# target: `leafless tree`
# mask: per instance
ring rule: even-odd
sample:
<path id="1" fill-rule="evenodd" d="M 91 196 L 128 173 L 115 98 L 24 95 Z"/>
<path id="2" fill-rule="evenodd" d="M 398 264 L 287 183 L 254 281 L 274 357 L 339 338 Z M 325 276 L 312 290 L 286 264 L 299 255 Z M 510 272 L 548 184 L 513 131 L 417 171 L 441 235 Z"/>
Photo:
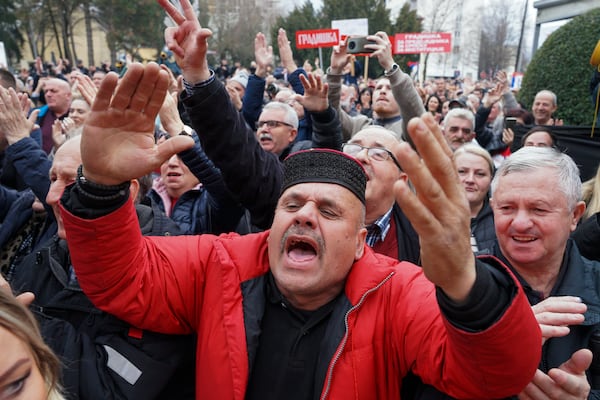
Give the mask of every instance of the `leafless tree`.
<path id="1" fill-rule="evenodd" d="M 522 6 L 499 0 L 492 0 L 487 8 L 485 8 L 482 16 L 483 22 L 479 61 L 479 69 L 489 75 L 493 75 L 496 71 L 509 68 L 514 62 L 516 51 L 518 44 L 521 20 Z"/>
<path id="2" fill-rule="evenodd" d="M 271 24 L 282 11 L 278 7 L 278 3 L 274 1 L 254 0 L 223 0 L 215 2 L 209 25 L 213 32 L 213 48 L 219 53 L 218 57 L 240 62 L 245 65 L 254 58 L 254 38 L 257 32 L 268 32 Z"/>
<path id="3" fill-rule="evenodd" d="M 452 16 L 454 15 L 456 7 L 455 2 L 451 2 L 446 0 L 427 0 L 419 2 L 419 13 L 423 19 L 423 32 L 432 32 L 451 31 L 452 27 L 451 24 Z M 421 64 L 422 68 L 422 74 L 423 78 L 427 78 L 427 67 L 431 53 L 425 53 Z M 444 58 L 444 54 L 435 57 L 439 62 Z"/>

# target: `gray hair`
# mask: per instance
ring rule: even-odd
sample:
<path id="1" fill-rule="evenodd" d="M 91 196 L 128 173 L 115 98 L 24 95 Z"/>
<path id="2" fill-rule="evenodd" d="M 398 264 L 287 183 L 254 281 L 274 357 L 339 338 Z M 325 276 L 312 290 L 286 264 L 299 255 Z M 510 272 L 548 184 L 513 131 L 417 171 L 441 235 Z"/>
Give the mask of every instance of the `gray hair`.
<path id="1" fill-rule="evenodd" d="M 514 172 L 524 172 L 542 169 L 547 170 L 553 169 L 554 173 L 556 187 L 563 193 L 567 201 L 568 206 L 572 210 L 582 198 L 582 185 L 579 170 L 572 158 L 565 154 L 553 148 L 549 148 L 529 146 L 520 149 L 504 160 L 494 176 L 491 184 L 492 198 L 497 186 L 499 178 Z"/>
<path id="2" fill-rule="evenodd" d="M 470 121 L 471 123 L 471 128 L 475 130 L 475 118 L 474 114 L 470 110 L 461 108 L 455 108 L 450 110 L 443 120 L 443 128 L 445 129 L 449 120 L 453 118 L 457 118 Z"/>
<path id="3" fill-rule="evenodd" d="M 263 111 L 271 109 L 272 110 L 285 111 L 284 119 L 283 123 L 284 122 L 294 127 L 294 129 L 298 129 L 299 123 L 298 116 L 294 108 L 289 105 L 288 104 L 276 101 L 273 101 L 268 103 L 263 107 Z"/>
<path id="4" fill-rule="evenodd" d="M 541 90 L 537 93 L 536 94 L 534 100 L 540 95 L 549 95 L 552 99 L 553 105 L 556 106 L 557 106 L 557 95 L 553 92 L 549 90 L 545 89 L 543 90 Z"/>

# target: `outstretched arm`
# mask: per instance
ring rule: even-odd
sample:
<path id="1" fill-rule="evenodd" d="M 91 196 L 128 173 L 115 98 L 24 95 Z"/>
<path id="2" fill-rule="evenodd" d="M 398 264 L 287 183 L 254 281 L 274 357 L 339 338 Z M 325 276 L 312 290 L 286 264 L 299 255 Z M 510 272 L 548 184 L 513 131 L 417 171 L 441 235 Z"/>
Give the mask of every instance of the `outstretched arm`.
<path id="1" fill-rule="evenodd" d="M 254 74 L 250 75 L 242 103 L 242 113 L 249 126 L 254 129 L 255 124 L 258 120 L 262 110 L 264 93 L 268 68 L 273 63 L 273 51 L 272 46 L 267 46 L 265 34 L 258 32 L 254 40 L 256 69 Z"/>
<path id="2" fill-rule="evenodd" d="M 145 66 L 134 62 L 117 86 L 118 75 L 111 72 L 104 78 L 97 94 L 89 116 L 84 125 L 81 143 L 83 174 L 90 181 L 104 185 L 116 185 L 147 174 L 156 169 L 172 155 L 192 146 L 194 141 L 189 137 L 178 136 L 159 145 L 154 144 L 154 122 L 164 100 L 168 85 L 168 76 L 156 63 L 150 63 Z"/>
<path id="3" fill-rule="evenodd" d="M 208 47 L 207 40 L 213 33 L 208 29 L 202 28 L 195 14 L 192 6 L 188 0 L 184 0 L 180 1 L 183 12 L 183 14 L 178 11 L 176 7 L 167 0 L 158 0 L 158 2 L 172 19 L 176 26 L 165 29 L 165 39 L 167 46 L 173 53 L 176 61 L 182 71 L 182 74 L 186 82 L 193 84 L 206 81 L 210 78 L 211 74 L 206 58 Z"/>
<path id="4" fill-rule="evenodd" d="M 336 112 L 333 108 L 329 106 L 328 97 L 328 84 L 323 82 L 321 76 L 310 73 L 306 76 L 300 76 L 300 80 L 304 88 L 304 95 L 295 94 L 295 98 L 306 110 L 310 111 L 312 120 L 312 146 L 315 148 L 330 148 L 340 150 L 342 142 L 341 124 Z"/>
<path id="5" fill-rule="evenodd" d="M 14 168 L 24 182 L 42 202 L 51 216 L 52 214 L 51 208 L 44 202 L 50 186 L 49 173 L 51 162 L 47 155 L 35 140 L 29 136 L 38 113 L 33 111 L 27 120 L 28 105 L 25 101 L 27 94 L 18 94 L 12 89 L 5 89 L 0 87 L 0 143 L 5 139 L 8 146 L 5 152 L 5 167 Z"/>
<path id="6" fill-rule="evenodd" d="M 409 132 L 421 157 L 406 143 L 401 144 L 399 150 L 399 161 L 415 187 L 416 195 L 404 180 L 399 180 L 394 187 L 397 201 L 410 220 L 420 237 L 422 266 L 425 274 L 429 280 L 442 289 L 448 297 L 459 304 L 467 298 L 475 281 L 475 259 L 470 249 L 470 213 L 465 193 L 459 183 L 458 177 L 452 161 L 452 153 L 443 136 L 439 125 L 431 115 L 425 114 L 420 118 L 415 118 L 409 122 Z"/>

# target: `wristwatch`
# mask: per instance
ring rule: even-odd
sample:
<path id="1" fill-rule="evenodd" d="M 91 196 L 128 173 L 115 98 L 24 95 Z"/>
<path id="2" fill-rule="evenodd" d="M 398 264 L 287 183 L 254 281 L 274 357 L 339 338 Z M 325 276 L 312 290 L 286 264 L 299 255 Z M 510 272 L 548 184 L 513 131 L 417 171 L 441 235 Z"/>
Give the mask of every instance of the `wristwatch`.
<path id="1" fill-rule="evenodd" d="M 394 63 L 389 70 L 385 70 L 384 72 L 384 76 L 387 77 L 388 77 L 395 73 L 399 68 L 398 64 Z"/>
<path id="2" fill-rule="evenodd" d="M 188 136 L 193 138 L 193 132 L 192 128 L 186 125 L 184 125 L 183 130 L 178 134 L 181 135 Z"/>

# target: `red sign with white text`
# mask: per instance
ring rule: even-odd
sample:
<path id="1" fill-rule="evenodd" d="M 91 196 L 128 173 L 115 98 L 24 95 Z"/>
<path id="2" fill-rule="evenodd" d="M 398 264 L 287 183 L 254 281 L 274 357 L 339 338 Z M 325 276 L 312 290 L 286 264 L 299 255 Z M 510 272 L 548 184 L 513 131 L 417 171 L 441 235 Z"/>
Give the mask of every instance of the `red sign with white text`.
<path id="1" fill-rule="evenodd" d="M 394 54 L 408 54 L 431 53 L 447 53 L 451 52 L 452 44 L 452 34 L 445 32 L 431 32 L 429 33 L 396 33 L 394 39 Z"/>
<path id="2" fill-rule="evenodd" d="M 296 31 L 296 47 L 300 49 L 326 47 L 332 47 L 339 44 L 339 29 L 319 29 L 317 30 L 312 30 Z"/>

